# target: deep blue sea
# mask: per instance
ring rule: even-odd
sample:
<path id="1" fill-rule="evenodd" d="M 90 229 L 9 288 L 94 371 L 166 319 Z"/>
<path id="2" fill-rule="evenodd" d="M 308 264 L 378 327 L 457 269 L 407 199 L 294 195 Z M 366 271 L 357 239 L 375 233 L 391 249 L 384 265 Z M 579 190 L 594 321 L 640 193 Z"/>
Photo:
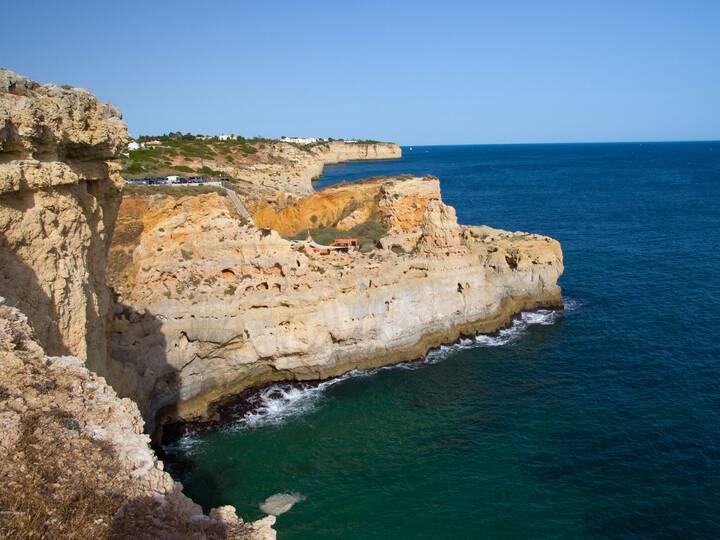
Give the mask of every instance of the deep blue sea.
<path id="1" fill-rule="evenodd" d="M 171 468 L 193 498 L 207 507 L 232 503 L 245 518 L 260 518 L 259 504 L 272 493 L 295 492 L 305 498 L 278 519 L 279 539 L 431 539 L 720 538 L 720 143 L 636 143 L 407 147 L 401 160 L 352 163 L 329 167 L 317 187 L 370 176 L 408 173 L 439 176 L 445 201 L 456 208 L 460 222 L 548 234 L 563 243 L 566 271 L 561 281 L 568 307 L 564 313 L 529 313 L 502 334 L 434 353 L 428 361 L 349 376 L 310 388 L 272 387 L 257 397 L 257 409 L 224 427 L 185 437 L 169 447 Z"/>

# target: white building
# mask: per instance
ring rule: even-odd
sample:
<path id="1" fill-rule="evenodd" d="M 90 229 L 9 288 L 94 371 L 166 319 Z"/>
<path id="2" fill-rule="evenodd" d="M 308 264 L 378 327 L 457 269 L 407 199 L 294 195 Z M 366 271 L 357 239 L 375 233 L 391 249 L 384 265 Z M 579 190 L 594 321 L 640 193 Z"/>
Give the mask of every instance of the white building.
<path id="1" fill-rule="evenodd" d="M 128 145 L 128 150 L 132 151 L 133 150 L 137 150 L 145 147 L 143 143 L 139 143 L 135 141 L 131 141 Z"/>
<path id="2" fill-rule="evenodd" d="M 322 139 L 312 137 L 308 138 L 285 137 L 281 137 L 281 141 L 290 143 L 301 144 L 312 144 L 317 142 Z"/>

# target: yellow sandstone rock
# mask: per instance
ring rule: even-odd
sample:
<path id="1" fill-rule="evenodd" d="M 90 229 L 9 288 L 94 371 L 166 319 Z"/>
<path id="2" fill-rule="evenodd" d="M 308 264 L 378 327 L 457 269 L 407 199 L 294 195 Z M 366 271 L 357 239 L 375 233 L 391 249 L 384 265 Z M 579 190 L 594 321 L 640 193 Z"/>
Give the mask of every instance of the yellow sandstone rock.
<path id="1" fill-rule="evenodd" d="M 542 236 L 457 225 L 454 209 L 442 202 L 437 178 L 384 178 L 325 190 L 269 216 L 272 223 L 293 225 L 281 230 L 293 235 L 310 209 L 331 224 L 350 201 L 355 200 L 390 231 L 371 254 L 319 255 L 302 244 L 291 244 L 272 229 L 259 229 L 238 219 L 224 198 L 214 194 L 179 199 L 167 197 L 127 197 L 122 203 L 117 236 L 122 238 L 125 225 L 141 230 L 129 242 L 112 246 L 126 253 L 124 269 L 114 274 L 113 285 L 120 294 L 113 331 L 113 381 L 120 393 L 135 398 L 150 426 L 157 418 L 187 419 L 212 415 L 212 405 L 246 388 L 269 381 L 327 378 L 350 370 L 400 362 L 422 356 L 430 348 L 455 340 L 462 334 L 496 331 L 521 310 L 563 305 L 557 281 L 564 268 L 559 242 Z"/>

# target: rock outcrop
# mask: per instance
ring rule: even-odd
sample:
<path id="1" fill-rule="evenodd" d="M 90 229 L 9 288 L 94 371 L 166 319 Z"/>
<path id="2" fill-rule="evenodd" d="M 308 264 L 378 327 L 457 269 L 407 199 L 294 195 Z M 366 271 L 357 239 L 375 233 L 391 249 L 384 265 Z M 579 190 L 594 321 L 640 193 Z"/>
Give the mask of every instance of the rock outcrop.
<path id="1" fill-rule="evenodd" d="M 232 177 L 248 182 L 256 189 L 262 187 L 274 191 L 287 193 L 292 196 L 305 196 L 313 193 L 312 180 L 320 176 L 325 165 L 356 160 L 383 159 L 396 159 L 401 157 L 402 151 L 397 144 L 380 142 L 375 143 L 332 141 L 306 147 L 281 141 L 272 141 L 260 148 L 257 154 L 236 158 L 235 163 L 224 165 L 216 165 L 217 169 L 224 171 Z"/>
<path id="2" fill-rule="evenodd" d="M 277 209 L 270 204 L 257 208 L 252 214 L 254 224 L 260 228 L 271 228 L 283 236 L 290 237 L 304 230 L 319 227 L 329 227 L 344 221 L 343 230 L 352 228 L 351 223 L 367 221 L 377 206 L 377 201 L 380 191 L 380 183 L 376 181 L 362 181 L 330 187 L 294 202 L 290 202 Z"/>
<path id="3" fill-rule="evenodd" d="M 89 371 L 80 359 L 71 356 L 49 357 L 35 341 L 26 317 L 16 309 L 6 306 L 0 298 L 0 452 L 4 456 L 0 462 L 0 531 L 12 537 L 81 538 L 244 538 L 272 540 L 274 516 L 249 525 L 237 517 L 232 507 L 221 507 L 204 516 L 201 508 L 182 493 L 182 486 L 171 478 L 149 447 L 149 436 L 143 433 L 143 421 L 135 404 L 130 399 L 120 399 L 101 377 Z"/>
<path id="4" fill-rule="evenodd" d="M 286 200 L 308 195 L 313 192 L 312 180 L 320 176 L 325 165 L 355 160 L 395 159 L 401 157 L 402 152 L 399 146 L 392 143 L 361 141 L 356 142 L 324 141 L 304 145 L 280 140 L 263 139 L 221 140 L 209 138 L 184 139 L 161 138 L 158 145 L 149 146 L 142 150 L 142 159 L 130 153 L 127 165 L 128 174 L 150 176 L 186 173 L 193 171 L 206 174 L 218 172 L 228 176 L 248 198 L 246 202 L 254 208 L 267 204 L 280 205 Z"/>
<path id="5" fill-rule="evenodd" d="M 109 296 L 105 283 L 105 259 L 120 198 L 121 177 L 118 158 L 128 139 L 126 127 L 116 109 L 97 101 L 91 93 L 85 90 L 54 85 L 41 85 L 6 70 L 0 70 L 0 294 L 30 317 L 39 341 L 49 354 L 71 354 L 82 358 L 92 369 L 102 370 L 106 356 L 106 316 L 109 306 Z"/>
<path id="6" fill-rule="evenodd" d="M 389 232 L 380 242 L 385 247 L 369 253 L 317 255 L 304 244 L 290 244 L 271 229 L 259 229 L 236 219 L 222 197 L 207 195 L 179 200 L 160 197 L 124 199 L 117 234 L 129 225 L 139 232 L 114 248 L 131 255 L 113 285 L 120 294 L 113 331 L 113 380 L 118 382 L 118 391 L 135 399 L 149 424 L 156 418 L 189 419 L 212 413 L 211 405 L 246 388 L 269 381 L 327 378 L 353 369 L 383 365 L 421 357 L 430 348 L 455 340 L 462 334 L 496 331 L 521 310 L 563 305 L 557 281 L 563 270 L 562 253 L 557 241 L 534 234 L 505 232 L 485 227 L 462 227 L 456 222 L 454 209 L 442 203 L 437 178 L 384 178 L 349 187 L 357 197 L 353 205 L 363 209 L 366 199 L 374 202 L 369 211 Z M 334 194 L 318 193 L 296 204 L 306 209 L 317 204 L 331 222 L 339 216 L 327 201 L 335 199 L 346 205 L 352 199 L 337 188 Z M 303 215 L 290 208 L 286 215 Z"/>
<path id="7" fill-rule="evenodd" d="M 105 281 L 106 258 L 120 197 L 119 159 L 129 137 L 117 109 L 96 100 L 88 91 L 56 85 L 41 85 L 0 68 L 0 297 L 0 375 L 0 536 L 12 538 L 255 538 L 274 539 L 273 518 L 245 525 L 229 506 L 216 509 L 207 516 L 181 492 L 181 486 L 172 481 L 152 452 L 137 406 L 131 400 L 119 398 L 101 375 L 107 373 L 109 294 Z"/>

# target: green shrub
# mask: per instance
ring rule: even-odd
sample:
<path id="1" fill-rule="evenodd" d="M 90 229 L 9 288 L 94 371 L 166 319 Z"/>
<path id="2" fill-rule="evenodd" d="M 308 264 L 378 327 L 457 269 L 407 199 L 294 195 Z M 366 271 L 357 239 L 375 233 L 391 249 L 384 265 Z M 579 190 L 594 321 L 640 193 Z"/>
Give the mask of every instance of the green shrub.
<path id="1" fill-rule="evenodd" d="M 130 244 L 135 242 L 141 235 L 144 229 L 144 224 L 140 221 L 135 221 L 131 222 L 122 222 L 117 225 L 113 234 L 113 242 L 117 244 Z"/>
<path id="2" fill-rule="evenodd" d="M 213 177 L 220 177 L 225 176 L 225 173 L 213 169 L 207 166 L 204 166 L 198 169 L 197 168 L 197 172 L 201 174 Z"/>
<path id="3" fill-rule="evenodd" d="M 300 240 L 307 239 L 308 231 L 316 243 L 326 245 L 331 245 L 333 241 L 339 238 L 356 238 L 360 245 L 360 251 L 365 252 L 372 251 L 376 246 L 379 240 L 387 234 L 387 228 L 379 222 L 373 220 L 369 220 L 359 224 L 347 231 L 343 231 L 333 227 L 313 228 L 309 230 L 303 230 L 289 239 Z"/>
<path id="4" fill-rule="evenodd" d="M 235 292 L 237 288 L 235 286 L 231 285 L 230 285 L 224 290 L 224 294 L 227 296 L 232 296 Z"/>

